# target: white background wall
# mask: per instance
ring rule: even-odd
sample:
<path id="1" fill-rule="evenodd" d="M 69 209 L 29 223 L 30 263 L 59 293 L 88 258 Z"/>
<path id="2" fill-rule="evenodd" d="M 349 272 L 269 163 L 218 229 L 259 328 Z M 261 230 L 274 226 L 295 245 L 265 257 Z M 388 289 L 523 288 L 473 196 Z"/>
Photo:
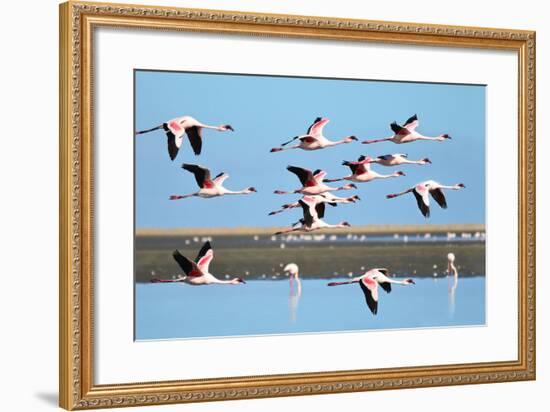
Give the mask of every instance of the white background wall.
<path id="1" fill-rule="evenodd" d="M 55 409 L 57 402 L 57 278 L 58 104 L 58 31 L 57 0 L 28 0 L 3 3 L 0 45 L 0 275 L 0 326 L 2 331 L 0 345 L 0 409 L 7 411 L 42 411 Z M 544 230 L 548 227 L 548 186 L 546 182 L 550 167 L 543 157 L 550 149 L 544 128 L 540 126 L 537 147 L 539 185 L 538 202 L 538 292 L 537 315 L 538 378 L 536 382 L 498 384 L 275 399 L 157 407 L 146 409 L 189 411 L 296 410 L 301 409 L 363 411 L 367 409 L 441 411 L 449 412 L 486 407 L 501 411 L 523 410 L 526 406 L 532 411 L 546 410 L 544 389 L 550 388 L 550 360 L 548 353 L 550 331 L 548 293 L 550 282 L 543 266 L 545 252 L 550 246 Z M 533 0 L 488 2 L 465 0 L 450 3 L 434 0 L 367 2 L 352 1 L 300 0 L 255 1 L 235 0 L 135 1 L 131 3 L 152 3 L 164 5 L 357 18 L 527 29 L 537 30 L 538 50 L 537 62 L 538 116 L 544 122 L 550 109 L 548 90 L 550 39 L 545 3 Z"/>

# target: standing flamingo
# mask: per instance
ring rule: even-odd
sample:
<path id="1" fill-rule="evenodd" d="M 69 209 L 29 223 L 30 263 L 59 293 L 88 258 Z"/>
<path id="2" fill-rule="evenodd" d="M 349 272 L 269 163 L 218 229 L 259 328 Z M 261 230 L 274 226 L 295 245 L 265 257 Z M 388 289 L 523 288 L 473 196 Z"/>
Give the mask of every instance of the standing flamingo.
<path id="1" fill-rule="evenodd" d="M 376 268 L 368 271 L 364 274 L 362 276 L 356 277 L 348 281 L 338 282 L 332 282 L 328 283 L 328 286 L 336 286 L 357 283 L 359 284 L 364 294 L 367 305 L 372 313 L 376 316 L 378 308 L 378 284 L 386 293 L 391 293 L 391 284 L 408 285 L 415 284 L 414 280 L 409 278 L 398 281 L 388 277 L 388 269 L 382 268 Z"/>
<path id="2" fill-rule="evenodd" d="M 342 144 L 350 143 L 359 140 L 354 136 L 348 136 L 341 140 L 335 141 L 329 140 L 323 136 L 323 127 L 330 121 L 327 118 L 317 117 L 313 123 L 308 129 L 306 135 L 296 136 L 290 140 L 282 144 L 281 147 L 271 149 L 271 152 L 277 152 L 285 150 L 299 149 L 311 151 L 313 150 L 317 150 Z M 284 147 L 296 140 L 300 140 L 297 145 Z"/>
<path id="3" fill-rule="evenodd" d="M 350 227 L 351 225 L 346 221 L 336 224 L 329 224 L 323 221 L 325 209 L 325 203 L 321 202 L 316 202 L 313 198 L 309 196 L 299 200 L 299 203 L 303 211 L 303 218 L 294 224 L 291 228 L 274 233 L 277 235 L 293 232 L 308 232 L 328 228 L 341 228 Z"/>
<path id="4" fill-rule="evenodd" d="M 327 192 L 320 195 L 316 195 L 310 196 L 317 202 L 322 203 L 326 203 L 333 207 L 338 205 L 339 203 L 343 204 L 354 203 L 360 199 L 359 195 L 355 195 L 348 197 L 340 197 L 336 196 L 329 192 Z M 299 201 L 282 205 L 281 209 L 276 210 L 269 213 L 270 216 L 295 208 L 300 207 Z"/>
<path id="5" fill-rule="evenodd" d="M 299 267 L 294 263 L 289 263 L 283 269 L 285 273 L 288 273 L 289 277 L 289 283 L 290 287 L 289 292 L 289 310 L 290 320 L 295 323 L 296 320 L 296 313 L 298 305 L 302 292 L 302 288 L 301 281 L 299 277 Z M 295 288 L 294 283 L 297 283 Z"/>
<path id="6" fill-rule="evenodd" d="M 428 193 L 431 195 L 441 208 L 446 209 L 447 207 L 447 203 L 443 191 L 443 189 L 459 190 L 465 188 L 465 184 L 460 183 L 450 186 L 445 186 L 433 180 L 429 180 L 424 182 L 419 183 L 413 187 L 402 192 L 394 194 L 389 194 L 385 197 L 389 199 L 397 197 L 412 192 L 416 198 L 418 207 L 424 217 L 428 218 L 430 216 L 429 199 Z"/>
<path id="7" fill-rule="evenodd" d="M 191 285 L 229 284 L 235 285 L 237 284 L 246 283 L 242 278 L 236 277 L 230 280 L 219 280 L 209 272 L 209 266 L 214 256 L 213 250 L 209 241 L 206 241 L 200 250 L 194 262 L 183 255 L 177 250 L 174 250 L 172 256 L 184 272 L 185 276 L 180 275 L 178 278 L 168 280 L 154 279 L 151 280 L 152 283 L 181 282 Z"/>
<path id="8" fill-rule="evenodd" d="M 202 129 L 206 128 L 216 130 L 221 132 L 230 131 L 234 131 L 233 127 L 229 124 L 225 124 L 218 126 L 207 125 L 202 123 L 190 116 L 185 116 L 173 119 L 153 128 L 136 132 L 135 134 L 138 135 L 151 132 L 157 130 L 162 129 L 166 132 L 168 147 L 168 152 L 171 160 L 174 161 L 182 144 L 184 132 L 187 135 L 195 155 L 199 155 L 201 153 L 202 145 Z"/>
<path id="9" fill-rule="evenodd" d="M 326 186 L 323 180 L 327 173 L 319 169 L 318 169 L 313 172 L 311 170 L 294 166 L 288 166 L 287 170 L 295 174 L 299 179 L 302 184 L 302 188 L 291 191 L 287 191 L 277 190 L 273 192 L 276 194 L 289 194 L 300 193 L 304 195 L 318 195 L 332 191 L 349 190 L 358 188 L 353 184 L 347 184 L 337 188 Z"/>
<path id="10" fill-rule="evenodd" d="M 381 174 L 375 171 L 371 170 L 370 165 L 373 159 L 365 156 L 360 156 L 357 161 L 345 161 L 341 164 L 350 167 L 352 174 L 341 178 L 333 179 L 325 179 L 324 182 L 334 182 L 343 180 L 347 180 L 358 183 L 367 182 L 378 179 L 382 179 L 405 176 L 404 172 L 399 171 L 389 174 Z"/>
<path id="11" fill-rule="evenodd" d="M 385 154 L 387 155 L 378 156 L 372 159 L 370 163 L 376 163 L 385 166 L 395 166 L 405 164 L 411 164 L 424 165 L 433 163 L 429 158 L 425 158 L 417 160 L 409 160 L 407 154 Z"/>
<path id="12" fill-rule="evenodd" d="M 397 144 L 408 143 L 420 140 L 443 141 L 452 138 L 448 134 L 444 134 L 434 137 L 425 136 L 417 132 L 416 129 L 419 123 L 417 115 L 415 114 L 407 120 L 403 126 L 399 126 L 395 121 L 389 125 L 395 135 L 385 138 L 362 141 L 362 144 L 368 144 L 386 141 L 390 141 Z"/>
<path id="13" fill-rule="evenodd" d="M 455 310 L 455 306 L 456 290 L 458 286 L 458 272 L 456 267 L 454 263 L 455 259 L 455 255 L 452 253 L 448 253 L 447 258 L 447 274 L 448 276 L 452 275 L 452 286 L 449 279 L 448 294 L 449 292 L 449 309 L 451 314 L 454 314 Z"/>
<path id="14" fill-rule="evenodd" d="M 170 200 L 177 200 L 195 196 L 203 198 L 209 198 L 227 195 L 250 194 L 258 191 L 252 186 L 239 191 L 232 191 L 223 187 L 223 182 L 230 176 L 223 172 L 219 174 L 212 180 L 210 170 L 202 166 L 191 164 L 183 164 L 182 168 L 194 174 L 197 183 L 200 189 L 198 192 L 184 195 L 174 195 L 170 196 Z"/>

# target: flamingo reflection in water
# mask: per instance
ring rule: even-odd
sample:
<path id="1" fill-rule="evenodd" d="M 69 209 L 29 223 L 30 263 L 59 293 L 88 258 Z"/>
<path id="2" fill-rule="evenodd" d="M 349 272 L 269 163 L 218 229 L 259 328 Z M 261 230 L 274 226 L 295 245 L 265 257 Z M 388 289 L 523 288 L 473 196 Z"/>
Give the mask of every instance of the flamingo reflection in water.
<path id="1" fill-rule="evenodd" d="M 449 310 L 451 315 L 454 315 L 455 311 L 455 295 L 458 284 L 458 272 L 456 267 L 454 263 L 455 259 L 455 255 L 452 253 L 448 253 L 447 258 L 448 263 L 447 268 L 447 274 L 449 282 L 449 286 L 448 290 L 449 296 Z"/>
<path id="2" fill-rule="evenodd" d="M 296 314 L 299 301 L 301 296 L 302 290 L 301 281 L 299 277 L 299 267 L 294 263 L 289 263 L 284 267 L 284 271 L 289 277 L 289 313 L 291 322 L 295 323 L 296 319 Z"/>

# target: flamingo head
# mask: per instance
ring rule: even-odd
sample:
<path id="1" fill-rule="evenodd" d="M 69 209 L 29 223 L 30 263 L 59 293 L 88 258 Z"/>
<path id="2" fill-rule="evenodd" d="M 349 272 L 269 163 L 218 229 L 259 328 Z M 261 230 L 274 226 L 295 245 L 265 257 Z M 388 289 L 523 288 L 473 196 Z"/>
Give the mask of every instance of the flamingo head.
<path id="1" fill-rule="evenodd" d="M 448 134 L 444 134 L 440 135 L 440 137 L 442 140 L 447 139 L 452 139 L 452 137 Z"/>
<path id="2" fill-rule="evenodd" d="M 223 125 L 219 126 L 219 130 L 222 131 L 234 131 L 234 129 L 231 125 L 227 124 L 225 125 Z"/>
<path id="3" fill-rule="evenodd" d="M 349 199 L 349 201 L 353 202 L 354 204 L 357 200 L 358 201 L 362 199 L 357 195 L 353 195 L 355 196 L 351 196 Z"/>
<path id="4" fill-rule="evenodd" d="M 340 223 L 341 226 L 350 227 L 351 227 L 351 224 L 349 222 L 345 221 L 344 221 Z"/>
<path id="5" fill-rule="evenodd" d="M 345 138 L 345 140 L 346 142 L 351 143 L 353 141 L 358 141 L 358 138 L 356 136 L 352 135 Z"/>
<path id="6" fill-rule="evenodd" d="M 405 173 L 401 171 L 398 171 L 394 173 L 396 174 L 394 175 L 399 176 L 405 176 Z"/>
<path id="7" fill-rule="evenodd" d="M 467 187 L 462 183 L 458 183 L 456 186 L 456 187 L 461 189 Z"/>
<path id="8" fill-rule="evenodd" d="M 406 278 L 405 280 L 404 278 L 404 284 L 410 285 L 414 285 L 415 283 L 415 281 L 414 280 L 410 278 Z"/>
<path id="9" fill-rule="evenodd" d="M 250 193 L 257 192 L 257 189 L 254 187 L 249 187 L 245 190 Z"/>
<path id="10" fill-rule="evenodd" d="M 342 187 L 347 190 L 352 189 L 357 189 L 357 186 L 355 184 L 352 183 L 348 184 L 347 184 Z"/>
<path id="11" fill-rule="evenodd" d="M 232 284 L 246 284 L 246 281 L 243 279 L 239 277 L 237 277 L 232 280 Z"/>
<path id="12" fill-rule="evenodd" d="M 425 158 L 420 161 L 424 164 L 432 164 L 432 162 L 429 158 Z"/>
<path id="13" fill-rule="evenodd" d="M 291 277 L 295 277 L 297 278 L 299 274 L 299 266 L 294 263 L 289 263 L 283 268 L 284 272 L 289 274 Z"/>

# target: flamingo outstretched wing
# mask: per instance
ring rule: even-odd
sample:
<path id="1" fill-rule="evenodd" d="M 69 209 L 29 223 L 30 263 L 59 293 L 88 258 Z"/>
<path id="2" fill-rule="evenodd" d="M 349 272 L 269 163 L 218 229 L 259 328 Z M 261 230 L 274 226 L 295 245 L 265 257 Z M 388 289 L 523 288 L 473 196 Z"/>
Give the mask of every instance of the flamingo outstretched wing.
<path id="1" fill-rule="evenodd" d="M 209 273 L 209 266 L 212 260 L 213 260 L 214 254 L 213 250 L 209 241 L 206 241 L 196 257 L 195 261 L 199 269 L 204 273 Z"/>
<path id="2" fill-rule="evenodd" d="M 375 315 L 377 314 L 378 304 L 378 284 L 373 278 L 369 276 L 365 276 L 359 280 L 359 284 L 365 296 L 366 303 L 372 313 Z"/>
<path id="3" fill-rule="evenodd" d="M 390 127 L 395 134 L 401 136 L 405 136 L 409 134 L 410 134 L 410 132 L 407 128 L 399 126 L 396 122 L 392 122 L 394 123 L 391 123 Z"/>
<path id="4" fill-rule="evenodd" d="M 436 188 L 431 190 L 430 189 L 430 193 L 433 198 L 438 204 L 441 208 L 446 209 L 447 205 L 445 196 L 443 192 L 440 188 Z"/>
<path id="5" fill-rule="evenodd" d="M 180 267 L 185 273 L 188 276 L 193 277 L 202 276 L 203 272 L 199 268 L 196 263 L 190 260 L 186 257 L 181 254 L 178 250 L 174 250 L 172 255 Z"/>
<path id="6" fill-rule="evenodd" d="M 182 164 L 182 168 L 194 174 L 196 182 L 200 188 L 210 188 L 214 187 L 214 183 L 211 178 L 211 174 L 209 169 L 205 167 L 193 164 Z"/>
<path id="7" fill-rule="evenodd" d="M 407 119 L 403 126 L 405 128 L 409 131 L 411 132 L 415 130 L 417 127 L 419 123 L 418 118 L 416 114 L 414 114 L 414 115 Z"/>
<path id="8" fill-rule="evenodd" d="M 322 135 L 322 132 L 324 127 L 329 121 L 329 119 L 318 117 L 317 117 L 313 123 L 308 129 L 307 131 L 307 135 L 314 137 L 318 137 Z"/>
<path id="9" fill-rule="evenodd" d="M 429 192 L 424 184 L 419 184 L 414 187 L 413 193 L 417 201 L 417 205 L 423 216 L 427 218 L 430 216 L 429 199 Z"/>
<path id="10" fill-rule="evenodd" d="M 195 155 L 200 155 L 202 148 L 202 127 L 197 126 L 193 126 L 186 129 L 185 128 L 185 132 L 187 135 Z"/>
<path id="11" fill-rule="evenodd" d="M 312 172 L 309 170 L 304 168 L 293 166 L 288 166 L 287 169 L 289 171 L 297 176 L 304 187 L 314 186 L 318 185 L 314 177 Z"/>

